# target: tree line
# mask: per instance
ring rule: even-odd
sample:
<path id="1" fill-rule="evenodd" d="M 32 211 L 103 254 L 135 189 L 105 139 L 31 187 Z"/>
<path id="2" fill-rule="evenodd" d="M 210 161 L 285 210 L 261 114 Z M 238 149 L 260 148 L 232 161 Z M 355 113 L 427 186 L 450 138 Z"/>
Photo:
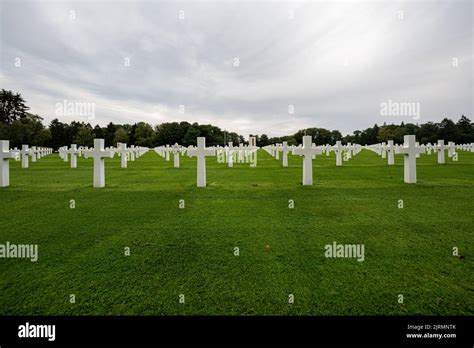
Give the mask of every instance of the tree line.
<path id="1" fill-rule="evenodd" d="M 115 146 L 119 141 L 131 145 L 151 147 L 177 143 L 185 146 L 196 145 L 196 138 L 200 136 L 206 137 L 206 144 L 210 146 L 224 145 L 231 141 L 235 144 L 247 143 L 242 135 L 224 130 L 212 125 L 202 125 L 185 121 L 163 123 L 154 127 L 148 123 L 140 122 L 133 124 L 115 124 L 111 121 L 105 128 L 98 125 L 93 126 L 89 123 L 73 121 L 69 123 L 62 122 L 57 119 L 52 120 L 48 126 L 44 126 L 42 117 L 28 112 L 29 108 L 20 94 L 2 89 L 0 93 L 0 139 L 10 140 L 10 146 L 20 148 L 22 144 L 51 147 L 57 149 L 62 146 L 74 143 L 80 146 L 93 146 L 93 138 L 104 138 L 106 146 Z M 422 124 L 402 123 L 398 125 L 375 125 L 364 130 L 355 130 L 353 134 L 344 136 L 337 130 L 329 130 L 322 128 L 310 128 L 299 130 L 295 134 L 286 136 L 269 138 L 266 134 L 256 135 L 258 147 L 285 141 L 290 145 L 302 144 L 303 135 L 312 135 L 315 145 L 334 144 L 339 140 L 345 143 L 373 144 L 391 139 L 396 143 L 403 143 L 403 135 L 414 134 L 421 143 L 434 143 L 439 139 L 461 143 L 469 143 L 474 142 L 474 124 L 463 115 L 456 123 L 447 118 L 438 123 L 430 122 Z"/>
<path id="2" fill-rule="evenodd" d="M 236 144 L 245 142 L 244 137 L 234 132 L 229 132 L 216 126 L 185 122 L 172 122 L 160 124 L 154 127 L 148 123 L 140 122 L 133 124 L 115 124 L 111 121 L 105 128 L 98 125 L 93 126 L 89 123 L 74 121 L 67 123 L 62 122 L 54 118 L 47 127 L 43 125 L 43 118 L 28 112 L 29 109 L 21 95 L 3 89 L 0 93 L 0 139 L 10 140 L 10 147 L 19 147 L 23 144 L 28 144 L 32 146 L 44 146 L 56 149 L 62 146 L 74 143 L 80 146 L 93 146 L 93 138 L 103 138 L 106 146 L 114 146 L 119 142 L 126 143 L 132 145 L 150 147 L 177 143 L 185 146 L 196 145 L 197 137 L 206 137 L 206 144 L 210 146 L 227 144 L 229 142 Z"/>
<path id="3" fill-rule="evenodd" d="M 462 115 L 456 123 L 446 117 L 440 122 L 429 122 L 421 124 L 406 123 L 402 122 L 398 125 L 384 123 L 382 126 L 375 125 L 364 130 L 356 130 L 350 135 L 342 136 L 338 130 L 331 131 L 323 128 L 309 128 L 301 130 L 290 136 L 276 137 L 268 139 L 265 135 L 260 136 L 260 142 L 264 144 L 272 144 L 287 141 L 289 145 L 294 145 L 301 144 L 303 135 L 312 135 L 314 144 L 319 145 L 329 144 L 334 145 L 336 141 L 340 140 L 343 144 L 352 143 L 367 145 L 394 140 L 394 143 L 403 144 L 404 135 L 413 134 L 420 143 L 436 143 L 438 139 L 444 139 L 445 142 L 452 141 L 456 143 L 470 143 L 474 142 L 474 124 L 466 116 Z"/>

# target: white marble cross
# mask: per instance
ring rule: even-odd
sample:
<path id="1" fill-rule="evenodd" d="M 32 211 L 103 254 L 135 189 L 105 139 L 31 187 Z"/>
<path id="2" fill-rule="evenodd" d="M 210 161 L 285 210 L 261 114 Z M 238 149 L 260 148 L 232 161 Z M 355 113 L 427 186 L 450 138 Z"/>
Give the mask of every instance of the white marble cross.
<path id="1" fill-rule="evenodd" d="M 127 148 L 127 144 L 125 143 L 120 143 L 117 151 L 120 154 L 121 158 L 121 168 L 127 168 L 128 162 L 128 158 L 130 153 L 130 149 Z"/>
<path id="2" fill-rule="evenodd" d="M 105 167 L 104 158 L 114 158 L 114 152 L 110 150 L 104 150 L 104 139 L 94 139 L 94 148 L 88 152 L 84 153 L 86 158 L 92 157 L 94 160 L 94 173 L 93 186 L 100 188 L 105 186 Z"/>
<path id="3" fill-rule="evenodd" d="M 445 149 L 444 140 L 438 140 L 438 144 L 436 148 L 438 152 L 438 164 L 444 164 L 445 162 Z"/>
<path id="4" fill-rule="evenodd" d="M 376 151 L 375 151 L 380 157 L 382 154 L 382 148 L 380 143 L 376 144 L 372 146 L 374 147 Z"/>
<path id="5" fill-rule="evenodd" d="M 388 165 L 394 165 L 394 145 L 393 140 L 388 140 L 388 144 L 386 147 L 388 154 Z"/>
<path id="6" fill-rule="evenodd" d="M 387 152 L 386 154 L 387 147 L 385 142 L 382 142 L 381 147 L 381 158 L 384 159 L 387 157 Z"/>
<path id="7" fill-rule="evenodd" d="M 39 148 L 35 148 L 36 150 L 36 159 L 38 160 L 42 158 L 42 153 L 41 149 L 42 149 L 40 146 Z M 67 159 L 66 160 L 67 162 Z"/>
<path id="8" fill-rule="evenodd" d="M 268 145 L 269 153 L 272 157 L 275 157 L 275 150 L 274 145 Z"/>
<path id="9" fill-rule="evenodd" d="M 431 143 L 428 143 L 426 146 L 426 154 L 431 155 L 431 154 L 433 147 Z"/>
<path id="10" fill-rule="evenodd" d="M 171 150 L 169 145 L 167 143 L 165 150 L 164 148 L 165 154 L 165 159 L 166 161 L 170 161 L 170 154 Z"/>
<path id="11" fill-rule="evenodd" d="M 77 148 L 77 145 L 75 144 L 71 144 L 71 148 L 70 149 L 65 151 L 66 155 L 69 154 L 71 155 L 71 168 L 77 168 L 77 158 L 80 152 Z"/>
<path id="12" fill-rule="evenodd" d="M 404 183 L 417 183 L 416 170 L 416 155 L 424 152 L 424 149 L 420 148 L 416 146 L 415 135 L 404 135 L 404 145 L 399 147 L 399 153 L 404 155 Z"/>
<path id="13" fill-rule="evenodd" d="M 161 146 L 159 147 L 155 147 L 154 150 L 159 156 L 163 157 L 165 156 L 164 154 L 163 147 Z"/>
<path id="14" fill-rule="evenodd" d="M 279 144 L 275 144 L 274 146 L 275 154 L 275 159 L 278 160 L 280 159 L 279 153 L 280 155 L 281 148 Z"/>
<path id="15" fill-rule="evenodd" d="M 248 145 L 245 149 L 245 161 L 249 163 L 250 163 L 250 167 L 256 167 L 257 163 L 257 159 L 258 147 Z"/>
<path id="16" fill-rule="evenodd" d="M 31 160 L 32 162 L 36 162 L 37 160 L 37 150 L 35 146 L 32 146 L 31 149 Z"/>
<path id="17" fill-rule="evenodd" d="M 418 149 L 420 146 L 419 142 L 415 142 L 415 145 Z M 416 158 L 420 158 L 420 153 L 417 153 L 416 156 Z M 425 152 L 424 150 L 423 153 Z"/>
<path id="18" fill-rule="evenodd" d="M 303 145 L 301 148 L 297 148 L 293 149 L 293 154 L 297 155 L 304 156 L 303 163 L 303 185 L 313 185 L 312 164 L 312 157 L 315 155 L 319 155 L 323 153 L 321 148 L 312 147 L 312 136 L 303 136 Z"/>
<path id="19" fill-rule="evenodd" d="M 314 143 L 312 143 L 311 146 L 312 148 L 316 148 L 316 144 Z M 314 153 L 312 156 L 312 159 L 316 159 L 316 155 Z"/>
<path id="20" fill-rule="evenodd" d="M 228 167 L 233 167 L 234 159 L 234 151 L 233 142 L 228 142 L 228 146 L 226 150 L 227 155 Z"/>
<path id="21" fill-rule="evenodd" d="M 135 161 L 135 146 L 133 145 L 131 145 L 129 149 L 129 157 L 130 161 Z"/>
<path id="22" fill-rule="evenodd" d="M 239 143 L 237 154 L 238 154 L 238 160 L 237 158 L 238 163 L 243 163 L 244 161 L 244 147 L 243 143 Z"/>
<path id="23" fill-rule="evenodd" d="M 216 150 L 211 148 L 206 148 L 205 143 L 205 137 L 197 137 L 197 148 L 189 148 L 187 152 L 189 157 L 197 157 L 197 187 L 206 187 L 206 163 L 205 156 L 216 156 Z"/>
<path id="24" fill-rule="evenodd" d="M 16 147 L 15 147 L 10 151 L 12 151 L 16 154 L 15 161 L 20 161 L 21 159 L 21 151 Z"/>
<path id="25" fill-rule="evenodd" d="M 31 150 L 28 147 L 28 145 L 22 145 L 22 149 L 20 153 L 21 153 L 22 157 L 22 162 L 21 167 L 24 168 L 28 168 L 29 166 L 29 155 L 31 154 Z"/>
<path id="26" fill-rule="evenodd" d="M 334 151 L 336 155 L 336 166 L 342 166 L 342 156 L 343 148 L 341 141 L 336 141 L 336 145 L 333 146 Z"/>
<path id="27" fill-rule="evenodd" d="M 0 187 L 5 187 L 9 186 L 9 160 L 14 159 L 18 156 L 18 152 L 10 151 L 9 146 L 9 140 L 0 140 Z"/>
<path id="28" fill-rule="evenodd" d="M 59 149 L 60 155 L 63 159 L 64 162 L 68 162 L 68 157 L 67 146 L 64 146 Z M 39 149 L 37 157 L 39 160 L 41 157 L 41 152 Z"/>
<path id="29" fill-rule="evenodd" d="M 447 148 L 448 150 L 448 156 L 449 158 L 453 157 L 453 156 L 455 152 L 455 143 L 453 142 L 448 142 Z"/>
<path id="30" fill-rule="evenodd" d="M 288 142 L 287 141 L 283 141 L 282 147 L 280 148 L 282 152 L 283 158 L 282 163 L 283 167 L 288 167 L 288 153 L 290 149 L 288 146 Z"/>
<path id="31" fill-rule="evenodd" d="M 347 152 L 346 156 L 347 160 L 351 159 L 352 157 L 352 148 L 353 148 L 351 144 L 352 143 L 347 143 L 346 147 L 347 151 L 346 154 Z"/>
<path id="32" fill-rule="evenodd" d="M 118 149 L 120 149 L 122 145 L 122 144 L 121 142 L 117 142 L 115 146 L 116 151 L 117 149 L 117 154 L 120 158 L 122 155 L 119 151 L 118 153 Z"/>
<path id="33" fill-rule="evenodd" d="M 172 149 L 174 161 L 174 168 L 179 168 L 180 166 L 180 147 L 176 142 L 174 146 L 172 146 Z"/>

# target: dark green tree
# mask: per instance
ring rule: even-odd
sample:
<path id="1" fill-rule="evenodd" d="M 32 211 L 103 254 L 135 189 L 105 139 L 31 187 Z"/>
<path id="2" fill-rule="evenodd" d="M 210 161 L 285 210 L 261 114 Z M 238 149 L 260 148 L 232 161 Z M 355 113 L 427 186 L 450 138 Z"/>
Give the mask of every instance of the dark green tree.
<path id="1" fill-rule="evenodd" d="M 24 100 L 19 93 L 14 94 L 13 92 L 2 89 L 0 93 L 0 123 L 10 124 L 14 121 L 19 119 L 25 117 L 29 109 L 26 105 Z"/>
<path id="2" fill-rule="evenodd" d="M 77 132 L 74 137 L 72 143 L 74 143 L 78 145 L 79 146 L 85 146 L 89 147 L 93 146 L 94 136 L 94 135 L 93 131 L 91 127 L 86 125 L 83 125 L 78 128 Z"/>

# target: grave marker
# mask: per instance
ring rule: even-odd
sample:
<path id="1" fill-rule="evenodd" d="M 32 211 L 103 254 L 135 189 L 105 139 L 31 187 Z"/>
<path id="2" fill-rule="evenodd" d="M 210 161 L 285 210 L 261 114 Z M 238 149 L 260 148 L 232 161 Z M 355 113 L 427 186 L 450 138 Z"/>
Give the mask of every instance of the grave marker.
<path id="1" fill-rule="evenodd" d="M 448 156 L 449 158 L 453 157 L 455 150 L 455 143 L 453 142 L 448 142 L 447 148 L 448 150 Z"/>
<path id="2" fill-rule="evenodd" d="M 15 151 L 10 151 L 9 146 L 9 140 L 0 140 L 0 187 L 5 187 L 9 186 L 9 160 L 14 159 L 19 155 Z"/>
<path id="3" fill-rule="evenodd" d="M 303 185 L 313 185 L 312 164 L 312 156 L 318 155 L 322 154 L 322 148 L 312 148 L 312 136 L 303 136 L 303 146 L 300 148 L 296 148 L 293 150 L 293 154 L 304 156 L 303 163 Z"/>
<path id="4" fill-rule="evenodd" d="M 438 154 L 438 164 L 445 164 L 445 149 L 444 140 L 438 140 L 438 144 L 436 150 L 437 148 Z"/>
<path id="5" fill-rule="evenodd" d="M 394 152 L 395 148 L 394 147 L 393 140 L 388 140 L 387 150 L 388 154 L 388 165 L 394 165 Z"/>
<path id="6" fill-rule="evenodd" d="M 21 156 L 22 154 L 22 162 L 21 167 L 24 168 L 28 168 L 29 166 L 29 156 L 31 152 L 31 151 L 28 147 L 28 145 L 22 145 Z"/>
<path id="7" fill-rule="evenodd" d="M 179 168 L 180 166 L 180 148 L 178 144 L 176 142 L 175 144 L 172 148 L 174 161 L 174 168 Z"/>
<path id="8" fill-rule="evenodd" d="M 69 154 L 71 155 L 71 165 L 70 163 L 71 168 L 77 168 L 77 157 L 80 152 L 77 148 L 77 145 L 75 144 L 71 144 L 71 148 L 69 150 L 65 150 L 66 156 Z"/>
<path id="9" fill-rule="evenodd" d="M 121 155 L 121 168 L 125 168 L 124 169 L 128 167 L 128 158 L 130 153 L 130 149 L 127 148 L 127 144 L 125 143 L 120 143 L 119 145 L 118 143 L 118 148 L 117 152 Z"/>
<path id="10" fill-rule="evenodd" d="M 104 158 L 113 158 L 114 154 L 114 151 L 108 150 L 104 150 L 104 139 L 94 139 L 94 148 L 84 154 L 86 158 L 92 157 L 94 160 L 94 168 L 93 187 L 100 188 L 105 186 L 105 163 Z"/>
<path id="11" fill-rule="evenodd" d="M 283 141 L 283 144 L 281 148 L 282 153 L 283 157 L 283 159 L 282 163 L 283 167 L 288 167 L 288 153 L 290 149 L 288 146 L 288 142 L 287 141 Z"/>
<path id="12" fill-rule="evenodd" d="M 188 157 L 197 157 L 197 187 L 206 187 L 206 156 L 216 156 L 216 150 L 211 148 L 206 148 L 205 143 L 205 137 L 197 137 L 197 148 L 188 148 Z"/>
<path id="13" fill-rule="evenodd" d="M 336 141 L 336 145 L 333 146 L 334 151 L 336 155 L 336 166 L 342 166 L 342 155 L 344 147 L 342 145 L 341 141 Z"/>
<path id="14" fill-rule="evenodd" d="M 404 144 L 399 149 L 399 153 L 404 155 L 404 183 L 417 183 L 416 170 L 416 162 L 417 154 L 423 153 L 424 151 L 423 149 L 416 146 L 415 135 L 404 135 Z"/>

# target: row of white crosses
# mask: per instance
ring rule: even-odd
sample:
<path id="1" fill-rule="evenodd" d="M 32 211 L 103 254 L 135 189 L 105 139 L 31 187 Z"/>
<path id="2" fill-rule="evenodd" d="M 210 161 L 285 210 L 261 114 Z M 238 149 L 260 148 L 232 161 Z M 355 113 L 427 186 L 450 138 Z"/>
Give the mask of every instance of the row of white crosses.
<path id="1" fill-rule="evenodd" d="M 448 142 L 448 143 L 447 147 L 446 145 L 445 147 L 444 140 L 438 140 L 438 143 L 432 147 L 433 149 L 437 151 L 438 155 L 438 164 L 445 164 L 445 151 L 447 148 L 448 152 L 448 157 L 451 158 L 456 155 L 457 156 L 455 153 L 456 147 L 454 142 Z M 431 145 L 429 151 L 431 155 Z"/>
<path id="2" fill-rule="evenodd" d="M 5 140 L 1 140 L 0 143 L 0 187 L 5 187 L 9 186 L 9 161 L 12 159 L 16 159 L 19 155 L 18 151 L 10 150 L 9 145 L 9 141 Z"/>
<path id="3" fill-rule="evenodd" d="M 166 161 L 170 161 L 170 155 L 172 152 L 174 156 L 175 155 L 179 157 L 179 155 L 184 155 L 183 148 L 185 151 L 185 148 L 184 148 L 176 143 L 172 146 L 171 147 L 168 143 L 166 146 L 161 146 L 153 148 L 155 152 L 162 157 L 164 157 Z M 178 166 L 179 168 L 179 159 L 175 160 L 175 164 L 178 164 L 177 168 Z"/>
<path id="4" fill-rule="evenodd" d="M 448 157 L 451 158 L 458 155 L 457 154 L 456 150 L 471 152 L 474 152 L 474 143 L 466 144 L 456 144 L 453 142 L 449 142 L 446 146 L 444 140 L 438 140 L 438 143 L 434 145 L 428 144 L 426 145 L 427 153 L 431 154 L 432 150 L 438 152 L 438 164 L 445 164 L 445 150 L 448 149 Z"/>
<path id="5" fill-rule="evenodd" d="M 205 137 L 197 137 L 197 146 L 195 147 L 190 146 L 187 150 L 188 157 L 197 157 L 197 187 L 206 187 L 206 157 L 213 156 L 217 156 L 217 151 L 227 151 L 222 148 L 217 149 L 214 147 L 206 147 L 205 142 Z M 256 151 L 257 148 L 255 144 L 255 141 L 251 141 L 249 147 L 247 147 L 247 151 Z M 234 148 L 230 142 L 227 149 L 228 153 L 228 158 L 233 158 L 233 154 L 229 151 L 234 151 Z M 237 149 L 239 150 L 243 148 L 243 146 L 239 146 Z M 233 162 L 233 159 L 229 160 Z"/>
<path id="6" fill-rule="evenodd" d="M 416 146 L 415 141 L 415 135 L 407 135 L 404 139 L 404 144 L 402 147 L 398 147 L 398 153 L 403 154 L 404 156 L 404 181 L 407 183 L 416 183 L 416 162 L 417 154 L 425 152 L 423 148 Z M 303 185 L 313 185 L 312 164 L 313 156 L 322 154 L 322 149 L 317 147 L 313 147 L 311 141 L 312 140 L 311 136 L 303 136 L 303 147 L 293 148 L 293 154 L 304 156 L 303 165 Z M 342 164 L 342 161 L 340 156 L 341 152 L 341 144 L 337 143 L 335 148 L 336 154 L 336 161 Z M 347 151 L 352 152 L 354 148 L 350 144 Z M 355 147 L 357 152 L 360 152 L 360 147 Z"/>
<path id="7" fill-rule="evenodd" d="M 393 141 L 388 141 L 388 145 L 385 145 L 385 143 L 368 146 L 366 148 L 379 153 L 382 157 L 386 150 L 388 151 L 388 165 L 394 165 L 393 152 L 393 148 L 396 154 L 404 154 L 404 183 L 416 183 L 417 181 L 416 159 L 422 154 L 426 152 L 426 146 L 420 145 L 416 142 L 415 135 L 404 135 L 404 144 L 400 146 L 393 145 Z M 444 141 L 440 140 L 437 147 L 438 153 L 438 163 L 444 163 Z"/>
<path id="8" fill-rule="evenodd" d="M 337 141 L 335 145 L 331 147 L 330 145 L 316 146 L 312 143 L 312 136 L 303 136 L 303 143 L 302 147 L 293 147 L 292 154 L 297 155 L 304 156 L 303 163 L 303 177 L 302 181 L 303 185 L 313 185 L 312 160 L 316 158 L 317 155 L 322 155 L 324 151 L 328 156 L 332 149 L 336 154 L 336 166 L 342 166 L 342 155 L 344 150 L 346 153 L 345 159 L 348 160 L 352 158 L 352 154 L 358 154 L 361 150 L 360 145 L 348 143 L 346 146 L 343 146 L 340 141 Z"/>
<path id="9" fill-rule="evenodd" d="M 29 168 L 29 159 L 31 156 L 31 162 L 36 162 L 43 157 L 52 153 L 53 152 L 52 148 L 31 146 L 31 148 L 27 145 L 22 145 L 22 149 L 18 152 L 21 156 L 21 167 L 24 168 Z M 18 151 L 15 148 L 14 151 Z M 16 158 L 19 159 L 19 157 Z"/>
<path id="10" fill-rule="evenodd" d="M 394 145 L 393 140 L 388 140 L 387 143 L 384 142 L 377 144 L 365 146 L 364 148 L 370 150 L 374 152 L 382 158 L 384 159 L 387 158 L 387 161 L 388 165 L 394 165 L 394 155 L 396 151 L 396 150 L 399 146 L 398 145 Z"/>
<path id="11" fill-rule="evenodd" d="M 316 156 L 331 150 L 336 151 L 336 165 L 342 165 L 341 155 L 343 150 L 339 141 L 332 147 L 323 146 L 317 147 L 312 144 L 312 136 L 303 136 L 303 146 L 289 148 L 285 141 L 281 147 L 265 147 L 266 151 L 275 155 L 281 151 L 283 155 L 283 165 L 288 166 L 287 155 L 291 148 L 292 155 L 303 155 L 303 185 L 313 185 L 312 161 Z M 404 155 L 404 182 L 409 183 L 416 183 L 416 159 L 420 154 L 425 152 L 425 147 L 417 145 L 414 135 L 405 135 L 403 146 L 394 146 L 392 141 L 388 141 L 389 161 L 394 151 Z M 85 158 L 93 157 L 94 161 L 94 176 L 93 183 L 94 187 L 105 187 L 105 158 L 113 158 L 116 151 L 104 148 L 104 139 L 94 139 L 94 149 L 84 149 Z M 216 148 L 205 148 L 205 137 L 197 137 L 197 147 L 188 147 L 187 152 L 189 157 L 197 157 L 197 187 L 206 187 L 206 156 L 216 156 Z M 21 152 L 9 150 L 9 141 L 0 141 L 0 186 L 9 186 L 9 160 L 17 158 Z M 71 153 L 71 166 L 80 152 L 73 143 L 70 150 L 62 149 L 63 156 Z M 348 144 L 346 148 L 348 153 L 354 151 L 359 153 L 361 146 Z M 156 152 L 165 154 L 172 151 L 169 146 L 154 149 Z M 126 151 L 126 145 L 120 144 L 119 149 L 121 156 L 126 157 L 130 152 Z M 438 154 L 442 151 L 444 159 L 444 141 L 439 141 L 437 146 Z M 183 149 L 176 144 L 174 148 L 174 154 L 178 156 Z M 474 151 L 474 145 L 463 146 L 468 151 Z M 139 156 L 147 151 L 147 148 L 142 148 L 137 152 Z M 366 148 L 377 151 L 378 146 L 371 146 Z M 179 156 L 177 161 L 179 168 Z"/>
<path id="12" fill-rule="evenodd" d="M 111 150 L 118 154 L 121 158 L 121 168 L 127 168 L 127 164 L 128 160 L 135 161 L 135 158 L 138 158 L 148 151 L 149 149 L 145 147 L 136 146 L 132 146 L 129 148 L 127 148 L 127 144 L 123 143 L 118 143 L 116 148 L 107 148 L 104 150 Z M 77 159 L 83 155 L 87 158 L 86 154 L 87 154 L 94 150 L 83 146 L 79 147 L 75 144 L 71 144 L 70 149 L 66 146 L 60 147 L 58 151 L 60 157 L 67 163 L 70 157 L 70 168 L 77 168 Z"/>
<path id="13" fill-rule="evenodd" d="M 416 168 L 416 159 L 419 158 L 420 154 L 425 153 L 425 146 L 421 146 L 417 143 L 414 135 L 405 135 L 403 146 L 398 146 L 394 145 L 392 139 L 386 143 L 378 144 L 364 147 L 380 154 L 383 158 L 387 158 L 386 150 L 388 153 L 388 165 L 394 165 L 394 153 L 404 154 L 404 183 L 417 183 Z M 312 161 L 316 155 L 320 155 L 324 152 L 330 151 L 329 147 L 323 146 L 316 147 L 312 142 L 312 136 L 303 136 L 303 145 L 299 147 L 292 147 L 292 154 L 303 156 L 303 185 L 313 185 Z M 336 166 L 342 166 L 342 152 L 346 149 L 347 157 L 351 158 L 352 153 L 356 153 L 360 152 L 362 147 L 357 144 L 348 144 L 344 148 L 339 140 L 331 149 L 336 153 Z M 283 154 L 284 166 L 287 166 L 287 161 L 285 148 L 288 146 L 285 142 L 282 147 L 270 145 L 263 148 L 271 155 L 273 155 L 278 159 L 278 154 L 281 150 Z M 437 162 L 444 161 L 444 141 L 439 141 L 437 146 L 439 158 Z M 454 149 L 454 142 L 449 148 Z M 464 146 L 467 150 L 470 147 Z"/>
<path id="14" fill-rule="evenodd" d="M 172 152 L 173 156 L 173 162 L 174 168 L 179 168 L 180 166 L 180 156 L 184 155 L 186 152 L 186 148 L 176 143 L 172 146 L 168 145 L 164 146 L 155 147 L 154 150 L 156 153 L 162 157 L 164 157 L 166 161 L 170 161 L 170 155 Z"/>
<path id="15" fill-rule="evenodd" d="M 59 155 L 64 161 L 68 161 L 69 154 L 71 161 L 71 168 L 77 168 L 77 157 L 84 155 L 85 158 L 93 158 L 94 164 L 93 187 L 100 188 L 105 186 L 105 158 L 113 158 L 115 153 L 118 153 L 121 158 L 121 168 L 127 168 L 127 162 L 129 158 L 133 161 L 148 151 L 149 149 L 145 147 L 133 146 L 127 149 L 127 144 L 122 143 L 118 143 L 116 148 L 105 148 L 105 144 L 104 139 L 94 139 L 94 147 L 91 149 L 83 147 L 78 148 L 76 144 L 72 144 L 68 150 L 67 146 L 59 148 Z"/>
<path id="16" fill-rule="evenodd" d="M 310 142 L 311 148 L 317 148 L 319 153 L 321 149 L 321 154 L 324 153 L 329 156 L 332 150 L 336 155 L 336 166 L 342 166 L 343 160 L 346 161 L 350 160 L 352 156 L 357 154 L 361 151 L 362 147 L 358 144 L 353 144 L 349 143 L 346 145 L 342 145 L 341 141 L 337 141 L 334 147 L 328 144 L 319 146 L 317 146 L 313 143 Z M 291 152 L 295 155 L 294 149 L 299 147 L 292 146 L 288 146 L 287 140 L 281 144 L 277 144 L 265 146 L 263 149 L 277 160 L 281 159 L 280 158 L 279 154 L 282 153 L 282 163 L 283 167 L 288 167 L 288 153 Z M 312 155 L 312 159 L 316 158 L 317 153 Z M 302 147 L 304 147 L 304 138 Z M 310 138 L 312 136 L 306 136 Z"/>
<path id="17" fill-rule="evenodd" d="M 227 146 L 223 147 L 219 146 L 212 148 L 215 150 L 218 161 L 229 164 L 228 165 L 231 169 L 235 162 L 241 163 L 243 162 L 247 162 L 250 155 L 256 152 L 258 148 L 254 145 L 251 145 L 256 143 L 255 137 L 250 137 L 250 146 L 244 146 L 243 144 L 239 144 L 239 146 L 233 146 L 232 142 L 229 142 Z M 173 153 L 174 165 L 175 168 L 179 168 L 180 164 L 179 160 L 180 156 L 184 156 L 187 152 L 189 157 L 192 157 L 193 150 L 197 150 L 197 147 L 191 146 L 187 148 L 176 143 L 172 146 L 168 145 L 155 147 L 153 150 L 160 156 L 165 158 L 166 161 L 170 161 L 170 154 Z M 254 167 L 256 164 L 256 157 L 251 163 Z"/>
<path id="18" fill-rule="evenodd" d="M 70 164 L 71 168 L 77 168 L 77 157 L 82 155 L 83 151 L 83 150 L 79 149 L 76 144 L 72 144 L 70 149 L 69 150 L 67 146 L 63 146 L 58 149 L 58 152 L 60 157 L 64 162 L 68 162 L 70 155 Z"/>
<path id="19" fill-rule="evenodd" d="M 438 140 L 437 144 L 433 145 L 430 143 L 421 145 L 417 142 L 415 142 L 415 145 L 423 150 L 425 154 L 431 155 L 431 153 L 436 151 L 438 156 L 438 164 L 445 164 L 445 150 L 448 150 L 448 158 L 457 157 L 456 149 L 466 151 L 474 152 L 474 144 L 463 144 L 457 145 L 453 142 L 449 142 L 446 146 L 444 140 Z M 383 158 L 388 158 L 388 165 L 394 165 L 394 153 L 398 153 L 397 152 L 401 145 L 394 144 L 393 140 L 388 140 L 387 143 L 384 142 L 377 144 L 367 146 L 363 147 L 376 153 Z M 420 153 L 417 153 L 416 158 L 420 158 Z"/>
<path id="20" fill-rule="evenodd" d="M 466 144 L 458 144 L 454 147 L 458 150 L 466 151 L 470 152 L 474 152 L 474 143 L 469 143 L 471 144 L 464 143 Z"/>
<path id="21" fill-rule="evenodd" d="M 228 142 L 228 145 L 224 147 L 218 146 L 216 147 L 216 151 L 217 161 L 223 163 L 227 163 L 228 167 L 233 168 L 235 163 L 249 163 L 253 166 L 256 166 L 256 152 L 259 147 L 252 145 L 245 146 L 241 143 L 237 146 L 233 146 L 233 142 Z"/>
<path id="22" fill-rule="evenodd" d="M 10 182 L 9 178 L 10 176 L 9 161 L 13 159 L 18 161 L 21 160 L 21 168 L 29 168 L 29 157 L 32 156 L 32 162 L 35 162 L 41 158 L 52 153 L 52 149 L 43 147 L 35 147 L 29 148 L 28 145 L 22 145 L 22 149 L 21 151 L 17 149 L 10 150 L 8 140 L 0 140 L 0 187 L 8 187 Z"/>
<path id="23" fill-rule="evenodd" d="M 128 161 L 135 161 L 135 159 L 140 157 L 149 150 L 147 147 L 135 146 L 133 145 L 128 148 L 126 143 L 117 143 L 117 147 L 113 150 L 117 153 L 120 158 L 121 156 L 121 168 L 127 168 L 128 166 Z"/>
<path id="24" fill-rule="evenodd" d="M 277 153 L 281 152 L 282 154 L 282 166 L 284 167 L 288 167 L 288 154 L 291 150 L 291 147 L 288 146 L 288 142 L 284 140 L 281 146 L 277 148 Z"/>

